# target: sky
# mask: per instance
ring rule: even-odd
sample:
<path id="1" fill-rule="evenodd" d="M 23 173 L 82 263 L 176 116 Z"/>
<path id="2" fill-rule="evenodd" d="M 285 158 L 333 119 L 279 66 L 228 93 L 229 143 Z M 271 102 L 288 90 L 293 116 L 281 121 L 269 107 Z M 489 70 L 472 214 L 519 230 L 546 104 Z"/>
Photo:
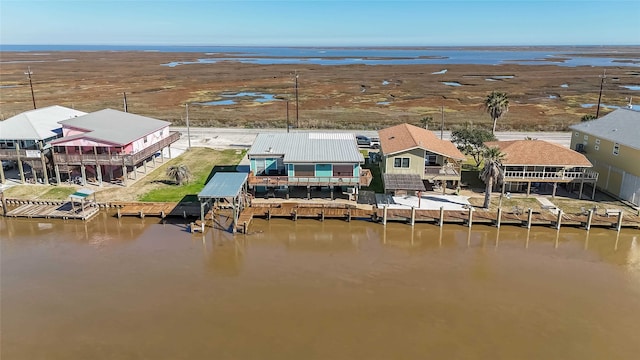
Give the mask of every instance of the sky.
<path id="1" fill-rule="evenodd" d="M 640 0 L 620 1 L 549 0 L 527 1 L 465 1 L 451 0 L 447 1 L 309 0 L 274 1 L 266 0 L 118 0 L 0 0 L 0 44 L 85 45 L 198 45 L 221 46 L 439 46 L 546 45 L 640 45 Z"/>

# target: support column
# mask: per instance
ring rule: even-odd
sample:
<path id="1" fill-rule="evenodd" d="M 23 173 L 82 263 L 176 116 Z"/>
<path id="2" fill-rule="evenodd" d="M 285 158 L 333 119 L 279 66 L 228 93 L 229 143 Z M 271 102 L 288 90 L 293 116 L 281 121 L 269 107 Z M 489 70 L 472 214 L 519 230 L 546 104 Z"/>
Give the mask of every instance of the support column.
<path id="1" fill-rule="evenodd" d="M 60 173 L 58 163 L 54 164 L 55 173 L 58 186 L 59 184 L 60 186 L 61 180 Z"/>
<path id="2" fill-rule="evenodd" d="M 596 189 L 596 185 L 597 181 L 594 181 L 592 184 L 593 190 L 592 188 L 592 193 L 591 200 L 594 200 L 595 196 Z"/>
<path id="3" fill-rule="evenodd" d="M 15 141 L 17 157 L 17 161 L 20 177 L 22 185 L 23 184 L 25 183 L 25 179 L 23 166 L 20 154 L 20 150 L 19 141 L 18 139 L 17 141 Z"/>
<path id="4" fill-rule="evenodd" d="M 103 185 L 102 172 L 101 165 L 97 164 L 96 165 L 96 171 L 97 179 L 100 187 L 101 186 Z"/>
<path id="5" fill-rule="evenodd" d="M 0 183 L 4 184 L 6 182 L 5 177 L 4 170 L 2 166 L 0 166 Z"/>
<path id="6" fill-rule="evenodd" d="M 330 199 L 333 200 L 334 200 L 334 187 L 332 184 L 330 187 Z"/>
<path id="7" fill-rule="evenodd" d="M 307 186 L 307 199 L 310 200 L 311 198 L 311 194 L 310 196 L 311 191 L 311 187 L 309 186 Z"/>
<path id="8" fill-rule="evenodd" d="M 582 194 L 583 190 L 584 181 L 585 180 L 581 179 L 579 191 L 579 198 L 577 199 L 581 199 Z"/>
<path id="9" fill-rule="evenodd" d="M 528 198 L 530 194 L 531 184 L 531 183 L 530 180 L 527 184 L 527 196 Z"/>
<path id="10" fill-rule="evenodd" d="M 556 194 L 557 186 L 557 182 L 554 182 L 553 184 L 552 199 L 554 199 Z"/>
<path id="11" fill-rule="evenodd" d="M 47 170 L 45 158 L 44 153 L 42 147 L 42 142 L 40 142 L 40 157 L 43 171 L 43 175 L 44 185 L 49 185 L 49 178 Z"/>
<path id="12" fill-rule="evenodd" d="M 86 171 L 84 163 L 82 162 L 80 166 L 81 172 L 82 181 L 82 185 L 85 185 L 87 182 L 86 175 Z"/>

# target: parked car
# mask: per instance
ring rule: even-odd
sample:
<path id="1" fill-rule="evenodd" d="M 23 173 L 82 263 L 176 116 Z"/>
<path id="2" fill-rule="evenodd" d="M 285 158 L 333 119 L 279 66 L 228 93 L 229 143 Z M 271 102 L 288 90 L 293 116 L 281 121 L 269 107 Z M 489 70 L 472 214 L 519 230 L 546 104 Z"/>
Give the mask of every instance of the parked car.
<path id="1" fill-rule="evenodd" d="M 379 149 L 380 147 L 380 139 L 376 137 L 372 137 L 371 139 L 370 137 L 370 147 L 373 149 Z"/>
<path id="2" fill-rule="evenodd" d="M 357 135 L 356 138 L 358 147 L 359 146 L 364 146 L 369 147 L 371 144 L 371 140 L 367 137 L 363 135 Z"/>

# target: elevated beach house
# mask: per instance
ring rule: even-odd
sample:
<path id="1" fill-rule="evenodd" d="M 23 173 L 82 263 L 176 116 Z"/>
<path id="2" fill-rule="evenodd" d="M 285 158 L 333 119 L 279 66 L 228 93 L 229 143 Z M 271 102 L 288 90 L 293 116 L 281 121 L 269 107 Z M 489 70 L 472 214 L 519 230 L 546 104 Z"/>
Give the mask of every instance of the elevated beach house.
<path id="1" fill-rule="evenodd" d="M 381 168 L 385 185 L 385 192 L 412 191 L 432 190 L 432 184 L 441 184 L 444 193 L 447 181 L 458 187 L 461 175 L 461 165 L 465 157 L 452 142 L 440 139 L 431 131 L 405 123 L 379 130 L 381 159 Z M 420 184 L 426 187 L 421 189 Z"/>
<path id="2" fill-rule="evenodd" d="M 498 147 L 505 156 L 502 162 L 504 173 L 504 179 L 502 191 L 515 192 L 526 192 L 529 196 L 532 189 L 537 190 L 544 186 L 552 186 L 552 197 L 555 197 L 558 183 L 566 185 L 568 191 L 578 190 L 578 197 L 582 197 L 584 184 L 590 184 L 592 188 L 591 200 L 595 194 L 595 183 L 598 178 L 598 173 L 590 170 L 593 166 L 584 155 L 561 145 L 541 140 L 515 140 L 513 141 L 497 141 L 484 143 L 488 147 Z"/>
<path id="3" fill-rule="evenodd" d="M 0 169 L 0 182 L 5 183 L 5 174 L 4 170 L 17 169 L 17 175 L 23 183 L 27 180 L 34 182 L 38 180 L 48 185 L 51 165 L 49 142 L 62 136 L 62 127 L 58 122 L 87 114 L 83 112 L 61 106 L 55 105 L 24 112 L 0 122 L 0 159 L 3 165 Z"/>
<path id="4" fill-rule="evenodd" d="M 61 122 L 64 137 L 52 141 L 55 174 L 59 182 L 63 179 L 77 178 L 83 183 L 89 181 L 102 185 L 103 181 L 117 182 L 126 185 L 127 178 L 137 178 L 138 168 L 143 167 L 146 173 L 147 163 L 151 161 L 155 163 L 157 155 L 162 158 L 163 150 L 167 147 L 170 156 L 170 145 L 179 139 L 181 133 L 169 131 L 169 122 L 125 112 L 109 109 L 105 109 Z"/>
<path id="5" fill-rule="evenodd" d="M 258 134 L 248 153 L 250 165 L 249 187 L 255 191 L 265 191 L 272 193 L 278 189 L 283 190 L 288 197 L 290 192 L 297 188 L 306 189 L 306 197 L 310 198 L 311 187 L 322 187 L 330 189 L 332 198 L 334 188 L 339 187 L 340 191 L 356 195 L 360 186 L 368 186 L 372 179 L 370 171 L 361 167 L 365 160 L 358 148 L 355 135 L 347 133 L 316 133 L 296 132 L 294 133 L 264 133 Z"/>
<path id="6" fill-rule="evenodd" d="M 612 195 L 640 206 L 640 112 L 629 109 L 618 109 L 600 118 L 577 124 L 572 126 L 571 148 L 585 155 L 591 162 L 595 171 L 599 173 L 597 184 L 598 188 Z"/>

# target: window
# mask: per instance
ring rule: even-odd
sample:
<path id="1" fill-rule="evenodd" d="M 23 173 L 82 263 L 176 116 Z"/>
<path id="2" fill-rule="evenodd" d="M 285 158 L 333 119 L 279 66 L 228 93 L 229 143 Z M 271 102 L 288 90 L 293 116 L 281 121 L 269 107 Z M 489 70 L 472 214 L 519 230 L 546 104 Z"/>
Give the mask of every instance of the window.
<path id="1" fill-rule="evenodd" d="M 613 149 L 613 155 L 619 155 L 620 145 L 617 143 L 615 143 Z"/>
<path id="2" fill-rule="evenodd" d="M 409 168 L 409 158 L 395 158 L 394 161 L 394 167 L 397 168 Z"/>
<path id="3" fill-rule="evenodd" d="M 333 165 L 333 176 L 336 177 L 341 177 L 343 176 L 348 177 L 352 177 L 353 175 L 353 165 Z"/>
<path id="4" fill-rule="evenodd" d="M 311 177 L 315 176 L 315 165 L 295 165 L 294 168 L 294 175 L 298 177 Z"/>
<path id="5" fill-rule="evenodd" d="M 425 164 L 428 165 L 436 165 L 437 161 L 437 155 L 435 154 L 427 153 L 425 157 Z"/>

